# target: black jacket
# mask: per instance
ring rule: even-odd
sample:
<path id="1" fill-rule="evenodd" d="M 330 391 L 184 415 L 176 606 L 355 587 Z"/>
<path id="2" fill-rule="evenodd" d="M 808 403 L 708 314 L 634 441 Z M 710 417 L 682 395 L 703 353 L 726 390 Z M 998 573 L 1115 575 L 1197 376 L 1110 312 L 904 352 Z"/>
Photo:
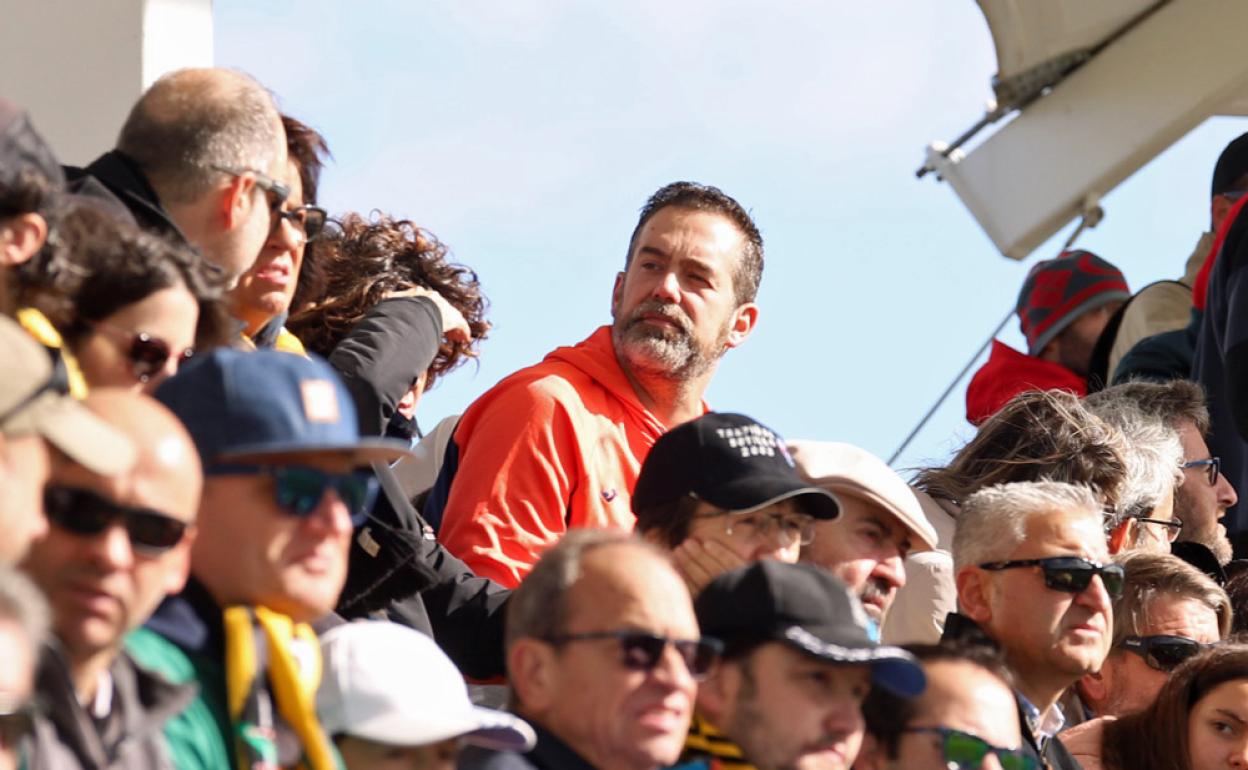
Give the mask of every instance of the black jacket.
<path id="1" fill-rule="evenodd" d="M 112 150 L 102 155 L 85 168 L 65 167 L 68 189 L 79 196 L 93 200 L 111 212 L 126 211 L 142 229 L 169 237 L 183 245 L 189 245 L 188 240 L 163 207 L 157 194 L 144 173 L 134 161 L 118 150 Z"/>
<path id="2" fill-rule="evenodd" d="M 76 768 L 95 770 L 172 770 L 173 763 L 163 736 L 165 722 L 185 708 L 197 694 L 195 684 L 175 685 L 140 667 L 123 651 L 109 668 L 112 685 L 111 709 L 107 718 L 98 721 L 78 701 L 66 663 L 58 650 L 50 646 L 44 648 L 37 679 L 37 695 L 43 707 L 36 718 L 27 753 L 27 767 L 31 770 L 72 770 Z"/>
<path id="3" fill-rule="evenodd" d="M 1067 750 L 1058 737 L 1048 739 L 1042 749 L 1027 716 L 1020 694 L 1016 693 L 1019 723 L 1025 746 L 1030 754 L 1036 758 L 1042 767 L 1054 770 L 1083 770 L 1081 765 Z M 941 642 L 955 642 L 965 645 L 981 645 L 999 649 L 987 632 L 971 619 L 955 612 L 947 616 Z"/>

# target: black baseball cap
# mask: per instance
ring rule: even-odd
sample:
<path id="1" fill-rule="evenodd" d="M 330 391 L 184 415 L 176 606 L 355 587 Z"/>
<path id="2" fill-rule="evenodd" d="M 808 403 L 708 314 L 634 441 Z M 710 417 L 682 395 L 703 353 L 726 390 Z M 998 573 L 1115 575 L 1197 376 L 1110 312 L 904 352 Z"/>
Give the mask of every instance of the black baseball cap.
<path id="1" fill-rule="evenodd" d="M 1244 133 L 1229 143 L 1224 149 L 1217 160 L 1212 178 L 1211 191 L 1211 197 L 1236 191 L 1236 182 L 1248 172 L 1248 133 Z"/>
<path id="2" fill-rule="evenodd" d="M 879 644 L 872 639 L 870 618 L 844 582 L 822 568 L 806 563 L 790 564 L 772 560 L 763 560 L 723 574 L 711 581 L 695 599 L 694 607 L 702 634 L 723 641 L 727 658 L 766 642 L 782 642 L 810 656 L 833 663 L 869 665 L 874 683 L 903 698 L 921 694 L 927 683 L 920 664 L 904 649 Z"/>
<path id="3" fill-rule="evenodd" d="M 643 462 L 632 496 L 633 509 L 641 518 L 656 507 L 690 495 L 730 512 L 748 512 L 792 498 L 809 514 L 819 519 L 835 519 L 840 513 L 839 501 L 831 492 L 810 484 L 800 476 L 783 439 L 773 431 L 749 417 L 740 414 L 712 412 L 670 430 L 658 439 Z"/>

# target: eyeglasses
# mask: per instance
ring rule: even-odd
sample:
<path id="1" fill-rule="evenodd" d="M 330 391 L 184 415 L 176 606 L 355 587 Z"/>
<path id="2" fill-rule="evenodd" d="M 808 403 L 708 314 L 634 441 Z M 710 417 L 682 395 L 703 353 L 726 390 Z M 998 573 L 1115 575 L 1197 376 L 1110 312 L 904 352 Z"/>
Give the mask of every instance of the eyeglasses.
<path id="1" fill-rule="evenodd" d="M 1150 524 L 1165 527 L 1166 529 L 1165 535 L 1168 542 L 1173 543 L 1179 538 L 1182 530 L 1182 522 L 1177 520 L 1166 520 L 1143 517 L 1137 517 L 1135 521 L 1145 524 Z"/>
<path id="2" fill-rule="evenodd" d="M 274 212 L 275 216 L 272 223 L 271 234 L 277 231 L 283 220 L 288 220 L 295 229 L 303 234 L 305 242 L 309 242 L 316 238 L 323 230 L 328 217 L 325 210 L 316 206 L 304 205 L 289 211 L 278 209 Z"/>
<path id="3" fill-rule="evenodd" d="M 710 638 L 692 639 L 675 639 L 643 632 L 627 630 L 618 630 L 550 636 L 545 639 L 549 644 L 560 645 L 578 641 L 610 639 L 618 640 L 621 652 L 621 663 L 628 670 L 646 672 L 653 670 L 659 663 L 667 646 L 671 644 L 680 656 L 689 672 L 696 680 L 708 675 L 724 646 L 719 640 Z"/>
<path id="4" fill-rule="evenodd" d="M 944 763 L 949 770 L 981 770 L 983 761 L 989 753 L 995 754 L 1004 770 L 1037 770 L 1038 766 L 1036 758 L 1024 752 L 1023 748 L 1007 749 L 995 746 L 972 734 L 946 727 L 905 727 L 901 732 L 905 733 L 934 734 L 940 736 Z"/>
<path id="5" fill-rule="evenodd" d="M 730 536 L 739 533 L 749 538 L 767 539 L 774 536 L 781 547 L 788 548 L 797 545 L 809 545 L 815 537 L 815 519 L 805 514 L 766 512 L 738 513 L 729 511 L 699 514 L 697 518 L 712 518 L 723 517 L 725 522 L 724 533 Z"/>
<path id="6" fill-rule="evenodd" d="M 52 361 L 52 371 L 48 378 L 37 388 L 11 407 L 0 416 L 0 427 L 8 422 L 31 405 L 46 393 L 51 393 L 61 396 L 70 394 L 70 384 L 68 370 L 59 349 L 48 348 Z"/>
<path id="7" fill-rule="evenodd" d="M 329 489 L 334 489 L 349 511 L 353 525 L 358 526 L 363 523 L 371 512 L 379 490 L 378 480 L 369 471 L 351 471 L 344 473 L 332 473 L 311 467 L 295 465 L 268 466 L 256 465 L 222 464 L 209 467 L 205 473 L 209 475 L 246 474 L 263 474 L 275 479 L 276 504 L 296 517 L 307 518 L 317 509 Z"/>
<path id="8" fill-rule="evenodd" d="M 143 384 L 162 372 L 171 358 L 175 358 L 178 365 L 194 356 L 194 348 L 187 348 L 175 355 L 171 345 L 163 339 L 142 331 L 127 331 L 102 322 L 95 322 L 93 328 L 123 345 L 123 353 L 130 364 L 133 376 Z"/>
<path id="9" fill-rule="evenodd" d="M 276 222 L 282 205 L 289 199 L 291 192 L 290 188 L 286 185 L 261 172 L 251 169 L 245 169 L 213 164 L 211 169 L 237 177 L 241 177 L 248 174 L 254 177 L 256 186 L 265 192 L 270 206 L 271 221 Z"/>
<path id="10" fill-rule="evenodd" d="M 984 570 L 1003 570 L 1025 567 L 1038 566 L 1042 568 L 1046 587 L 1053 590 L 1075 594 L 1081 593 L 1088 588 L 1093 577 L 1099 575 L 1106 590 L 1112 600 L 1121 597 L 1126 570 L 1120 565 L 1116 564 L 1101 565 L 1079 557 L 1060 556 L 1035 559 L 994 562 L 978 565 Z"/>
<path id="11" fill-rule="evenodd" d="M 1205 459 L 1195 460 L 1183 463 L 1181 467 L 1185 470 L 1191 468 L 1204 467 L 1208 468 L 1206 473 L 1208 482 L 1212 486 L 1216 486 L 1220 472 L 1220 457 L 1211 457 Z"/>
<path id="12" fill-rule="evenodd" d="M 52 524 L 65 531 L 84 536 L 97 536 L 118 521 L 123 523 L 133 549 L 145 555 L 156 556 L 169 550 L 182 541 L 188 523 L 149 508 L 121 505 L 91 490 L 68 486 L 51 485 L 45 488 L 44 505 L 47 518 Z"/>
<path id="13" fill-rule="evenodd" d="M 1130 636 L 1123 639 L 1122 648 L 1140 656 L 1148 666 L 1158 671 L 1169 673 L 1185 661 L 1213 645 L 1200 643 L 1185 637 L 1170 635 Z"/>
<path id="14" fill-rule="evenodd" d="M 27 699 L 20 699 L 8 694 L 0 693 L 0 747 L 11 749 L 16 748 L 23 738 L 29 734 L 33 728 L 34 708 L 33 700 Z"/>

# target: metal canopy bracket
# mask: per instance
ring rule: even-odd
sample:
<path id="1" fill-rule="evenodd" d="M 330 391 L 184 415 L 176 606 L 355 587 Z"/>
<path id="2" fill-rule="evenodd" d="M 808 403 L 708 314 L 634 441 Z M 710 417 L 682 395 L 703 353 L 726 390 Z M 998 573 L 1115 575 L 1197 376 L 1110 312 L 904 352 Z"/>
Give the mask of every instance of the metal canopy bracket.
<path id="1" fill-rule="evenodd" d="M 968 152 L 934 142 L 927 150 L 927 166 L 948 183 L 1003 255 L 1022 260 L 1073 218 L 1098 209 L 1097 200 L 1210 116 L 1239 110 L 1248 84 L 1248 57 L 1243 56 L 1242 30 L 1248 28 L 1248 4 L 1238 0 L 1172 0 L 1147 15 L 1017 114 L 1015 118 Z"/>

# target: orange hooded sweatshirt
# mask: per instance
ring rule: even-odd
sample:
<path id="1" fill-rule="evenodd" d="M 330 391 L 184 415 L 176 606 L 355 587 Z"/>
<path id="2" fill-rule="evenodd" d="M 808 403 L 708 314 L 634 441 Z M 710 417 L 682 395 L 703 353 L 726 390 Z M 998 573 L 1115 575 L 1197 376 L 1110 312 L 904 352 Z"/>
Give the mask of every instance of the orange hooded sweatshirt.
<path id="1" fill-rule="evenodd" d="M 577 346 L 557 348 L 539 363 L 508 376 L 473 403 L 464 414 L 453 438 L 459 459 L 442 514 L 439 540 L 479 575 L 514 588 L 546 549 L 572 527 L 632 529 L 631 494 L 644 457 L 668 427 L 642 405 L 614 355 L 610 327 L 604 325 Z"/>

